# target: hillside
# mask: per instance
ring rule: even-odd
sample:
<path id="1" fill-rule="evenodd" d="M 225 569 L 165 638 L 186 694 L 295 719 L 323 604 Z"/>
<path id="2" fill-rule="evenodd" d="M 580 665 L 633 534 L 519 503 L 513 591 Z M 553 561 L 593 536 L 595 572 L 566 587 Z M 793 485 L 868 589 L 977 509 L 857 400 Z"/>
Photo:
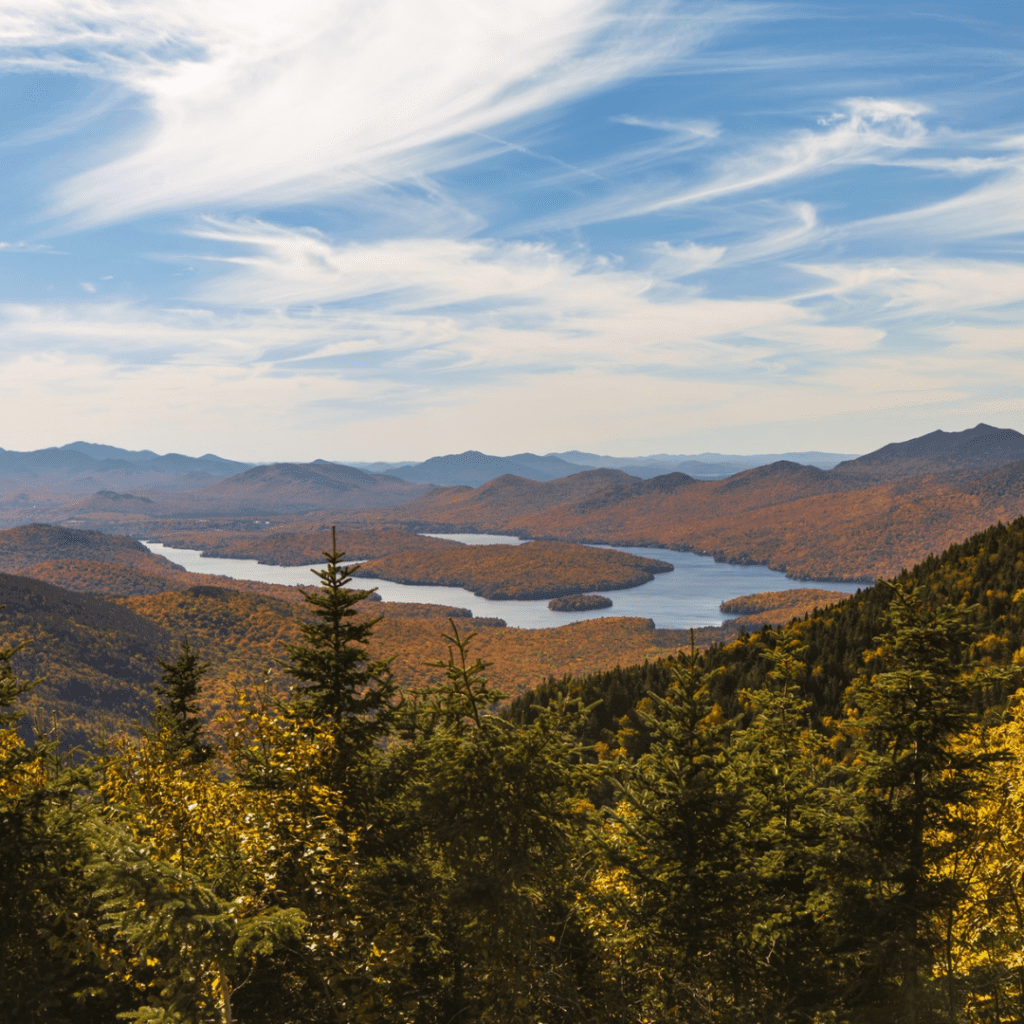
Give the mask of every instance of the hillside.
<path id="1" fill-rule="evenodd" d="M 43 678 L 41 683 L 23 702 L 41 728 L 50 729 L 54 717 L 70 744 L 95 742 L 106 732 L 121 732 L 133 721 L 147 718 L 152 687 L 158 673 L 157 659 L 169 657 L 173 649 L 173 635 L 154 622 L 112 601 L 95 595 L 76 594 L 52 585 L 0 572 L 0 636 L 4 645 L 32 641 L 17 657 L 18 675 L 24 679 Z"/>
<path id="2" fill-rule="evenodd" d="M 195 585 L 229 586 L 233 589 L 291 600 L 299 599 L 296 589 L 257 582 L 231 580 L 222 576 L 190 573 L 162 556 L 154 554 L 138 541 L 124 536 L 43 524 L 33 524 L 0 531 L 0 570 L 54 584 L 71 591 L 119 596 L 148 595 L 182 590 Z"/>
<path id="3" fill-rule="evenodd" d="M 1003 669 L 1001 682 L 978 690 L 973 696 L 979 710 L 993 709 L 997 721 L 1010 695 L 1020 686 L 1024 659 L 1024 520 L 1023 516 L 1012 523 L 989 528 L 901 573 L 898 582 L 921 588 L 926 605 L 945 601 L 960 609 L 975 633 L 966 668 L 979 671 L 994 667 Z M 843 715 L 846 690 L 857 676 L 879 669 L 872 655 L 884 630 L 894 591 L 881 582 L 835 604 L 814 598 L 789 625 L 802 667 L 802 687 L 817 720 L 836 719 Z M 633 755 L 646 749 L 648 733 L 638 710 L 648 692 L 664 694 L 670 682 L 671 661 L 654 661 L 577 678 L 571 684 L 555 678 L 513 700 L 509 713 L 514 719 L 530 715 L 532 706 L 545 704 L 570 688 L 588 704 L 603 701 L 588 723 L 587 740 L 627 748 Z M 753 631 L 759 619 L 783 625 L 790 608 L 767 608 L 764 612 L 728 623 L 733 628 L 745 625 L 749 631 L 705 651 L 702 664 L 713 680 L 713 697 L 727 715 L 741 710 L 740 691 L 764 688 L 770 664 L 767 654 L 776 648 L 779 634 Z M 732 610 L 743 611 L 775 604 L 787 597 L 785 593 L 742 597 L 728 603 Z"/>
<path id="4" fill-rule="evenodd" d="M 386 507 L 404 502 L 426 490 L 426 485 L 407 482 L 394 477 L 375 475 L 351 467 L 317 460 L 308 464 L 281 463 L 256 467 L 212 485 L 191 496 L 191 507 L 230 512 L 298 512 L 322 508 Z"/>
<path id="5" fill-rule="evenodd" d="M 1009 462 L 1024 444 L 1022 434 L 980 427 L 886 448 L 828 471 L 782 461 L 717 481 L 698 480 L 678 472 L 642 481 L 610 469 L 585 472 L 563 481 L 540 483 L 504 477 L 474 490 L 442 488 L 378 518 L 420 529 L 501 532 L 536 538 L 612 543 L 624 546 L 661 546 L 713 555 L 720 560 L 767 565 L 797 578 L 866 581 L 892 575 L 996 522 L 1014 520 L 1024 509 L 1024 461 Z"/>

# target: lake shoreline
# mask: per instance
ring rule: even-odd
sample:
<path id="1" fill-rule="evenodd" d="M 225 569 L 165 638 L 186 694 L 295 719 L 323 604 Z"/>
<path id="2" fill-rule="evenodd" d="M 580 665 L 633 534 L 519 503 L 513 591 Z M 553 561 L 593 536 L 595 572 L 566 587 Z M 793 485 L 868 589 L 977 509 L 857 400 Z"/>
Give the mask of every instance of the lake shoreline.
<path id="1" fill-rule="evenodd" d="M 651 619 L 657 629 L 720 628 L 735 618 L 720 611 L 722 601 L 754 593 L 800 589 L 804 584 L 762 566 L 746 566 L 714 561 L 710 556 L 646 546 L 641 553 L 661 551 L 675 571 L 657 574 L 652 581 L 633 588 L 608 592 L 615 604 L 612 609 L 570 613 L 551 611 L 544 600 L 525 601 L 484 599 L 463 588 L 423 585 L 414 586 L 373 579 L 373 587 L 385 603 L 392 601 L 469 608 L 475 618 L 503 618 L 511 628 L 548 629 L 596 618 L 617 617 Z M 271 566 L 252 559 L 206 557 L 198 550 L 167 547 L 160 542 L 143 542 L 148 549 L 189 571 L 291 586 L 315 586 L 314 572 L 323 565 Z M 854 593 L 861 585 L 845 581 L 823 581 L 846 593 Z M 359 578 L 354 579 L 354 589 L 372 589 L 359 586 Z"/>

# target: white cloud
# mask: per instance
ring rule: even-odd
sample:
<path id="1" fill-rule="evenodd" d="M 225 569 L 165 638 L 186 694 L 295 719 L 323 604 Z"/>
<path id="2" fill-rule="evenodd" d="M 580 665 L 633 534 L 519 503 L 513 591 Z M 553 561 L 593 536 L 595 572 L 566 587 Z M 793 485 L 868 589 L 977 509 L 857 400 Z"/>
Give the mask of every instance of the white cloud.
<path id="1" fill-rule="evenodd" d="M 840 296 L 847 300 L 856 300 L 893 315 L 910 316 L 979 312 L 1024 301 L 1024 265 L 993 260 L 912 259 L 908 260 L 876 260 L 838 264 L 800 264 L 800 269 L 831 281 L 828 286 L 812 294 Z"/>
<path id="2" fill-rule="evenodd" d="M 920 241 L 960 242 L 989 238 L 997 238 L 1024 232 L 1024 138 L 1018 137 L 1007 141 L 1003 148 L 1013 147 L 1014 152 L 998 160 L 986 161 L 978 166 L 978 173 L 989 172 L 989 180 L 948 199 L 881 217 L 867 218 L 831 230 L 828 235 L 836 240 L 889 238 Z"/>
<path id="3" fill-rule="evenodd" d="M 702 247 L 692 242 L 686 245 L 673 245 L 667 242 L 662 241 L 653 243 L 648 249 L 653 258 L 651 269 L 657 276 L 666 279 L 672 279 L 690 275 L 707 269 L 719 263 L 726 251 L 724 247 Z"/>
<path id="4" fill-rule="evenodd" d="M 35 244 L 22 241 L 14 242 L 0 241 L 0 252 L 21 253 L 61 254 L 46 244 Z"/>
<path id="5" fill-rule="evenodd" d="M 322 234 L 248 221 L 210 221 L 197 235 L 250 250 L 246 255 L 223 257 L 230 271 L 205 287 L 201 299 L 216 306 L 247 306 L 253 303 L 282 309 L 313 308 L 338 329 L 350 318 L 363 338 L 376 323 L 376 343 L 383 348 L 439 345 L 453 358 L 497 367 L 563 360 L 621 366 L 649 361 L 678 366 L 745 364 L 769 351 L 748 344 L 751 338 L 805 350 L 836 346 L 860 349 L 873 345 L 882 336 L 877 329 L 843 328 L 841 333 L 818 332 L 814 313 L 777 299 L 720 300 L 660 288 L 662 284 L 717 263 L 722 250 L 654 245 L 649 266 L 638 272 L 584 253 L 567 255 L 537 243 L 417 238 L 336 245 Z M 344 304 L 356 300 L 359 305 L 348 313 Z"/>
<path id="6" fill-rule="evenodd" d="M 28 0 L 0 11 L 0 54 L 9 66 L 44 66 L 110 78 L 147 100 L 153 126 L 135 140 L 134 152 L 67 181 L 56 196 L 56 210 L 84 222 L 115 220 L 152 210 L 240 203 L 286 203 L 340 194 L 379 179 L 391 180 L 474 157 L 493 144 L 471 135 L 649 70 L 691 50 L 723 26 L 753 16 L 751 8 L 722 4 L 687 12 L 664 0 L 650 5 L 642 19 L 620 8 L 616 0 L 418 0 L 309 0 L 299 4 L 276 0 L 198 0 L 123 2 L 112 0 Z"/>
<path id="7" fill-rule="evenodd" d="M 1024 355 L 1024 322 L 1019 317 L 1016 322 L 1010 325 L 992 324 L 960 325 L 946 327 L 942 332 L 943 336 L 960 349 L 973 353 L 997 353 L 1004 358 L 1010 354 L 1019 358 Z"/>
<path id="8" fill-rule="evenodd" d="M 710 201 L 765 189 L 791 180 L 830 173 L 856 165 L 890 163 L 927 142 L 927 131 L 920 118 L 928 109 L 915 102 L 886 99 L 854 98 L 843 101 L 838 111 L 818 121 L 822 130 L 803 129 L 776 140 L 758 143 L 747 150 L 724 158 L 709 178 L 698 185 L 682 187 L 677 183 L 633 189 L 556 217 L 536 222 L 532 227 L 554 227 L 569 223 L 581 225 L 675 210 Z"/>

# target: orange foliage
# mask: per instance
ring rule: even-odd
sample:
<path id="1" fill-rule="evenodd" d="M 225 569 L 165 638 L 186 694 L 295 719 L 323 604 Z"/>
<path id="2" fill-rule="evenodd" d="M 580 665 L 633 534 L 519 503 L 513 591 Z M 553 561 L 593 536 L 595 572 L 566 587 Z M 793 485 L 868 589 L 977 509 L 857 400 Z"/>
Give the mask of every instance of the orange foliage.
<path id="1" fill-rule="evenodd" d="M 317 564 L 323 562 L 323 553 L 331 547 L 331 530 L 323 527 L 302 532 L 269 530 L 256 532 L 201 529 L 197 530 L 159 529 L 152 530 L 152 537 L 170 546 L 201 550 L 207 555 L 226 558 L 255 559 L 264 564 L 288 566 Z M 354 560 L 373 559 L 399 551 L 414 550 L 434 550 L 460 546 L 456 542 L 422 536 L 404 529 L 391 528 L 382 530 L 370 529 L 341 531 L 337 535 L 338 549 Z"/>
<path id="2" fill-rule="evenodd" d="M 610 669 L 662 657 L 689 645 L 689 631 L 654 629 L 651 620 L 631 617 L 606 617 L 545 629 L 517 629 L 481 625 L 469 619 L 465 624 L 478 634 L 472 645 L 473 655 L 493 663 L 487 673 L 490 680 L 502 691 L 514 695 L 537 685 L 551 675 L 558 677 Z M 426 666 L 423 662 L 446 659 L 446 650 L 441 634 L 450 630 L 443 616 L 415 619 L 386 615 L 376 628 L 370 650 L 374 656 L 394 657 L 393 667 L 397 678 L 406 687 L 435 684 L 442 678 L 440 670 Z M 694 632 L 701 647 L 736 635 L 734 630 L 700 629 Z"/>
<path id="3" fill-rule="evenodd" d="M 796 606 L 802 607 L 807 606 L 811 610 L 837 603 L 849 596 L 843 592 L 809 588 L 792 589 L 794 590 L 763 592 L 739 597 L 720 603 L 720 611 L 732 615 L 750 615 L 765 612 L 774 612 Z"/>
<path id="4" fill-rule="evenodd" d="M 1007 466 L 978 477 L 930 476 L 872 481 L 782 462 L 717 481 L 698 481 L 679 473 L 644 481 L 611 471 L 577 474 L 564 481 L 541 483 L 506 477 L 476 489 L 443 488 L 399 508 L 339 514 L 339 522 L 410 525 L 420 529 L 496 532 L 580 542 L 598 542 L 627 546 L 659 546 L 713 555 L 723 561 L 764 564 L 799 578 L 874 582 L 879 577 L 889 577 L 998 520 L 1011 521 L 1024 503 L 1024 480 L 1018 466 Z"/>
<path id="5" fill-rule="evenodd" d="M 492 600 L 515 600 L 544 599 L 593 590 L 625 589 L 651 581 L 654 573 L 672 570 L 669 563 L 612 550 L 552 542 L 535 542 L 521 546 L 497 545 L 468 546 L 456 544 L 438 551 L 403 551 L 370 561 L 359 570 L 359 575 L 386 579 L 402 583 L 459 586 Z"/>
<path id="6" fill-rule="evenodd" d="M 828 607 L 846 599 L 851 596 L 843 592 L 809 588 L 801 588 L 787 591 L 767 592 L 743 596 L 721 603 L 720 610 L 727 614 L 741 616 L 727 623 L 727 627 L 741 628 L 753 633 L 764 625 L 781 626 L 795 618 L 803 618 L 818 608 Z"/>

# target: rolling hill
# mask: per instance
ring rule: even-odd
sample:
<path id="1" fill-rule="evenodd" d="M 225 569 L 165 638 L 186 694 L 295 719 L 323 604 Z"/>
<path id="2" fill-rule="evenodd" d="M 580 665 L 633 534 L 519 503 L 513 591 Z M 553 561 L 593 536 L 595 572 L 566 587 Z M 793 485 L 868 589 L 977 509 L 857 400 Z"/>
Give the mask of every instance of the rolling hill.
<path id="1" fill-rule="evenodd" d="M 390 474 L 408 481 L 421 482 L 439 485 L 464 485 L 477 486 L 502 475 L 511 474 L 528 479 L 547 481 L 579 472 L 581 467 L 554 456 L 540 456 L 530 453 L 504 457 L 486 455 L 478 451 L 471 450 L 462 453 L 435 457 L 418 464 L 404 466 L 390 470 Z"/>
<path id="2" fill-rule="evenodd" d="M 436 490 L 380 518 L 419 529 L 509 533 L 532 538 L 601 542 L 630 546 L 661 546 L 710 554 L 723 561 L 765 564 L 798 578 L 868 581 L 895 573 L 997 521 L 1010 521 L 1024 511 L 1024 461 L 1016 461 L 1024 446 L 1024 434 L 980 425 L 970 431 L 934 434 L 877 451 L 829 470 L 782 461 L 711 482 L 676 472 L 642 481 L 615 470 L 593 470 L 546 484 L 505 476 L 476 489 L 454 488 Z"/>
<path id="3" fill-rule="evenodd" d="M 277 463 L 253 468 L 212 485 L 190 496 L 189 508 L 230 513 L 273 512 L 299 512 L 327 508 L 385 507 L 403 503 L 427 490 L 424 484 L 406 481 L 393 476 L 371 474 L 352 467 L 319 460 L 309 464 Z"/>

